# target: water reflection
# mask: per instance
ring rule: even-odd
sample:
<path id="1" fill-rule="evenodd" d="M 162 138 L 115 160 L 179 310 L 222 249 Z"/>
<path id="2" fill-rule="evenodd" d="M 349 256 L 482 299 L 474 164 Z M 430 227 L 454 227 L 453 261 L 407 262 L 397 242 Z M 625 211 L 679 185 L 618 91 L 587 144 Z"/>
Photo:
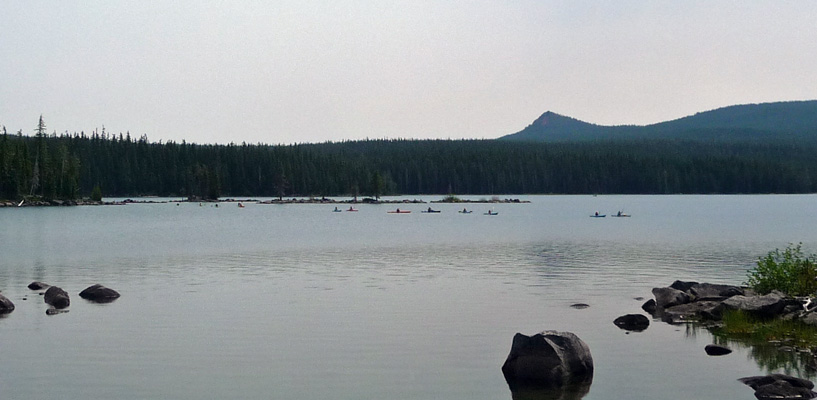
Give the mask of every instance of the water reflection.
<path id="1" fill-rule="evenodd" d="M 577 400 L 582 398 L 588 394 L 593 380 L 589 381 L 590 382 L 574 385 L 570 385 L 559 388 L 532 388 L 511 390 L 512 400 Z"/>
<path id="2" fill-rule="evenodd" d="M 713 343 L 719 345 L 742 350 L 763 370 L 769 373 L 782 373 L 812 380 L 817 376 L 817 361 L 813 353 L 813 349 L 796 347 L 793 340 L 786 340 L 779 342 L 759 342 L 755 339 L 726 337 L 717 332 L 717 327 L 700 326 L 693 324 L 686 324 L 686 337 L 695 337 L 703 333 L 711 336 Z"/>

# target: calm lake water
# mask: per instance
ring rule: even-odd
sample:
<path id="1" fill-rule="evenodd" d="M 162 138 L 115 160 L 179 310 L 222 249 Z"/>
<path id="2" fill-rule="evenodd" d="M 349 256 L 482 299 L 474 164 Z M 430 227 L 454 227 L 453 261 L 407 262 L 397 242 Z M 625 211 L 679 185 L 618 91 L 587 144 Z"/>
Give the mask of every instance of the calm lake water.
<path id="1" fill-rule="evenodd" d="M 642 312 L 636 296 L 651 297 L 651 287 L 668 285 L 676 279 L 739 284 L 761 254 L 800 241 L 807 253 L 817 252 L 816 195 L 763 195 L 751 196 L 528 196 L 529 204 L 466 205 L 474 214 L 458 214 L 463 205 L 433 205 L 441 214 L 419 213 L 429 205 L 400 205 L 412 214 L 387 214 L 395 205 L 358 205 L 359 212 L 333 213 L 333 205 L 222 205 L 176 203 L 64 208 L 0 208 L 0 289 L 18 308 L 0 320 L 0 397 L 4 399 L 75 398 L 158 399 L 511 399 L 500 369 L 516 332 L 531 334 L 547 329 L 573 331 L 589 345 L 597 368 L 587 399 L 654 399 L 676 397 L 703 399 L 753 399 L 753 391 L 736 379 L 766 372 L 749 349 L 737 347 L 726 357 L 707 357 L 702 348 L 713 340 L 709 333 L 654 321 L 646 332 L 627 334 L 611 323 L 619 315 Z M 34 279 L 57 285 L 70 292 L 72 303 L 67 313 L 48 316 L 41 296 L 25 287 Z M 123 296 L 113 303 L 98 305 L 80 299 L 77 292 L 96 282 L 117 289 Z M 632 218 L 588 218 L 596 211 L 610 215 L 621 209 Z M 591 306 L 580 311 L 569 306 L 579 301 Z M 491 207 L 499 216 L 482 215 Z"/>

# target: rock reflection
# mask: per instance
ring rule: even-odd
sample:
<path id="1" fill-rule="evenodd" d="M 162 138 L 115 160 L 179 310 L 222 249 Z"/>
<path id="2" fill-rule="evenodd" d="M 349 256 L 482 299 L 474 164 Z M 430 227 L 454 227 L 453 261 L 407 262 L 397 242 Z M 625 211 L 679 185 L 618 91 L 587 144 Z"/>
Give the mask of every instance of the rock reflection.
<path id="1" fill-rule="evenodd" d="M 750 338 L 741 338 L 727 337 L 718 332 L 718 326 L 698 326 L 694 324 L 688 324 L 685 332 L 688 337 L 694 337 L 702 333 L 707 333 L 711 335 L 714 344 L 745 350 L 749 357 L 762 369 L 768 373 L 779 372 L 789 375 L 794 375 L 809 379 L 817 378 L 817 361 L 814 354 L 817 349 L 811 348 L 804 344 L 800 344 L 795 340 L 789 339 L 766 341 L 760 341 Z"/>
<path id="2" fill-rule="evenodd" d="M 581 399 L 588 394 L 592 383 L 592 379 L 584 383 L 555 388 L 515 388 L 511 390 L 512 400 L 576 400 Z"/>

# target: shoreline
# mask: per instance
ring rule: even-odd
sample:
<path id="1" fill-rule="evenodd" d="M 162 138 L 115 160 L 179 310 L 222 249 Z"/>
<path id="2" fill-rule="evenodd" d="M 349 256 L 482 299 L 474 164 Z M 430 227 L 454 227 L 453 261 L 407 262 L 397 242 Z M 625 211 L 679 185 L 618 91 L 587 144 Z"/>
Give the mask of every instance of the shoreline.
<path id="1" fill-rule="evenodd" d="M 8 201 L 0 201 L 0 208 L 37 207 L 101 206 L 110 205 L 145 204 L 183 203 L 250 203 L 267 205 L 274 204 L 282 205 L 289 204 L 397 204 L 426 204 L 430 203 L 437 204 L 523 204 L 530 203 L 530 201 L 516 198 L 466 200 L 458 199 L 454 201 L 444 199 L 430 201 L 415 199 L 389 200 L 377 200 L 370 198 L 342 200 L 331 198 L 323 197 L 319 198 L 298 198 L 263 200 L 249 198 L 243 199 L 228 198 L 215 200 L 152 200 L 139 198 L 135 199 L 128 198 L 124 200 L 110 201 L 96 201 L 84 199 L 80 200 L 44 200 L 16 202 Z"/>

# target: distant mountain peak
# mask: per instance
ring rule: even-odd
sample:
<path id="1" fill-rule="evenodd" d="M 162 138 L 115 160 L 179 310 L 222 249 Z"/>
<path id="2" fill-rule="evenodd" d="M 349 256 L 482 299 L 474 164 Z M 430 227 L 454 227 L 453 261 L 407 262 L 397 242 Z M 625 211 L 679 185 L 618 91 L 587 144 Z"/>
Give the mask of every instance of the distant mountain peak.
<path id="1" fill-rule="evenodd" d="M 547 126 L 552 118 L 562 117 L 562 116 L 558 114 L 551 111 L 547 111 L 544 113 L 538 118 L 533 122 L 534 125 Z"/>
<path id="2" fill-rule="evenodd" d="M 817 100 L 811 100 L 739 105 L 735 105 L 698 113 L 694 115 L 664 122 L 643 126 L 630 125 L 614 126 L 605 126 L 589 123 L 548 110 L 521 131 L 499 138 L 507 140 L 540 141 L 569 141 L 660 138 L 709 139 L 715 137 L 736 139 L 740 138 L 745 139 L 781 137 L 817 137 Z"/>

